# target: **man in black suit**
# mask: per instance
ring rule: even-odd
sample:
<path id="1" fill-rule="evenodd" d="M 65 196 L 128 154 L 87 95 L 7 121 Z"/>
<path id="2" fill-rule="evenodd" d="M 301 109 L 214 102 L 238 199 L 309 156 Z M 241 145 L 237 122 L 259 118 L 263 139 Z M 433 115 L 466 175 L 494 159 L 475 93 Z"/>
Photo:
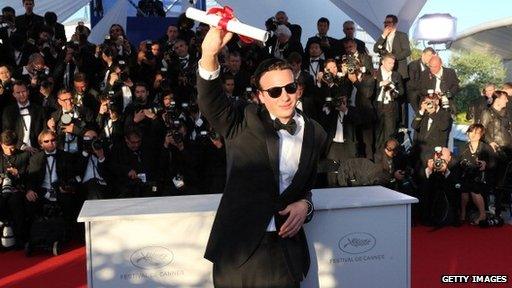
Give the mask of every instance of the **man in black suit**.
<path id="1" fill-rule="evenodd" d="M 79 210 L 79 197 L 76 189 L 77 179 L 76 169 L 72 155 L 57 148 L 57 136 L 54 131 L 44 130 L 38 136 L 38 141 L 43 151 L 39 152 L 30 158 L 27 175 L 26 192 L 26 198 L 28 201 L 29 216 L 33 219 L 36 214 L 41 212 L 43 202 L 50 201 L 59 203 L 62 209 L 63 215 L 68 225 L 72 225 L 75 221 Z"/>
<path id="2" fill-rule="evenodd" d="M 408 65 L 408 71 L 409 79 L 407 82 L 407 95 L 408 101 L 414 110 L 414 111 L 418 111 L 419 106 L 419 102 L 421 95 L 420 90 L 420 82 L 421 74 L 429 69 L 428 64 L 433 55 L 437 54 L 435 50 L 431 47 L 427 47 L 422 51 L 421 58 L 410 62 Z"/>
<path id="3" fill-rule="evenodd" d="M 310 74 L 314 81 L 315 87 L 319 89 L 318 76 L 319 72 L 323 72 L 325 63 L 323 62 L 326 60 L 322 49 L 319 41 L 313 41 L 309 43 L 309 49 L 306 55 L 308 55 L 302 65 L 303 65 L 302 69 L 306 71 Z"/>
<path id="4" fill-rule="evenodd" d="M 276 21 L 281 25 L 284 25 L 290 29 L 291 33 L 291 40 L 294 42 L 301 42 L 302 27 L 300 25 L 296 24 L 292 24 L 287 20 L 289 20 L 287 14 L 283 11 L 278 11 L 275 16 Z"/>
<path id="5" fill-rule="evenodd" d="M 65 34 L 65 30 L 64 26 L 60 23 L 57 22 L 57 16 L 55 12 L 49 11 L 45 13 L 44 18 L 44 24 L 50 28 L 53 32 L 54 37 L 53 37 L 58 43 L 58 47 L 60 47 L 67 42 L 67 39 Z"/>
<path id="6" fill-rule="evenodd" d="M 459 91 L 459 80 L 454 69 L 445 67 L 442 66 L 442 61 L 440 57 L 436 55 L 437 56 L 432 56 L 429 62 L 429 71 L 425 71 L 421 74 L 420 81 L 420 92 L 423 96 L 427 94 L 428 90 L 432 90 L 441 96 L 441 101 L 444 108 L 450 108 L 452 114 L 456 113 L 453 99 Z"/>
<path id="7" fill-rule="evenodd" d="M 89 82 L 84 73 L 78 73 L 74 75 L 73 84 L 73 98 L 75 102 L 77 107 L 83 107 L 81 106 L 87 107 L 87 109 L 93 112 L 94 117 L 96 117 L 98 113 L 100 107 L 99 96 L 98 92 L 93 89 L 89 87 Z"/>
<path id="8" fill-rule="evenodd" d="M 492 105 L 493 101 L 493 95 L 496 89 L 495 85 L 491 83 L 487 83 L 482 90 L 482 95 L 473 101 L 472 102 L 469 107 L 466 116 L 466 120 L 472 120 L 473 123 L 481 123 L 481 118 L 483 111 L 487 109 Z"/>
<path id="9" fill-rule="evenodd" d="M 303 53 L 303 48 L 300 42 L 293 39 L 291 30 L 287 26 L 283 25 L 278 25 L 276 32 L 277 40 L 273 46 L 272 46 L 270 51 L 270 55 L 276 58 L 285 59 L 289 57 L 292 52 Z"/>
<path id="10" fill-rule="evenodd" d="M 228 75 L 234 76 L 233 77 L 235 84 L 233 94 L 235 96 L 241 96 L 247 87 L 250 87 L 250 76 L 248 72 L 241 68 L 242 60 L 240 53 L 236 51 L 229 53 L 228 60 L 227 58 L 226 68 L 223 72 L 223 76 Z"/>
<path id="11" fill-rule="evenodd" d="M 338 100 L 334 102 L 328 110 L 324 110 L 323 117 L 323 126 L 325 127 L 328 134 L 328 145 L 326 158 L 340 163 L 347 159 L 356 158 L 357 156 L 357 149 L 356 128 L 361 122 L 361 117 L 364 117 L 355 107 L 348 105 L 348 99 L 346 95 L 341 95 Z M 327 179 L 329 188 L 338 186 L 338 180 L 336 174 L 329 173 Z"/>
<path id="12" fill-rule="evenodd" d="M 408 36 L 406 33 L 397 30 L 398 18 L 394 15 L 387 15 L 384 22 L 384 26 L 383 34 L 380 36 L 375 44 L 373 49 L 375 53 L 383 54 L 384 53 L 391 53 L 395 56 L 396 60 L 394 70 L 398 71 L 403 79 L 408 79 L 407 63 L 407 59 L 411 54 L 409 41 Z"/>
<path id="13" fill-rule="evenodd" d="M 15 19 L 17 29 L 20 34 L 26 39 L 30 38 L 37 39 L 37 30 L 43 26 L 44 22 L 44 18 L 41 16 L 33 13 L 33 9 L 35 5 L 34 0 L 22 0 L 25 10 L 25 14 L 17 16 Z"/>
<path id="14" fill-rule="evenodd" d="M 305 97 L 316 97 L 317 87 L 315 84 L 315 78 L 311 76 L 311 75 L 308 71 L 303 69 L 302 65 L 303 59 L 300 53 L 294 52 L 289 55 L 287 59 L 287 63 L 288 62 L 292 68 L 293 73 L 296 80 L 302 78 L 303 80 Z"/>
<path id="15" fill-rule="evenodd" d="M 355 38 L 355 34 L 356 30 L 355 24 L 353 21 L 349 20 L 350 21 L 345 21 L 343 24 L 343 31 L 345 35 L 345 37 L 338 40 L 337 49 L 336 48 L 337 52 L 333 56 L 346 54 L 348 53 L 344 50 L 345 44 L 345 42 L 350 39 L 355 41 L 358 53 L 363 54 L 368 54 L 368 51 L 365 45 L 365 44 L 366 43 L 359 39 Z"/>
<path id="16" fill-rule="evenodd" d="M 111 194 L 108 194 L 107 181 L 106 183 L 107 175 L 107 171 L 105 147 L 98 140 L 98 135 L 96 131 L 92 130 L 88 130 L 84 132 L 81 150 L 83 152 L 77 156 L 77 167 L 80 178 L 80 189 L 86 200 L 110 198 Z"/>
<path id="17" fill-rule="evenodd" d="M 29 95 L 30 93 L 26 85 L 20 81 L 16 81 L 13 86 L 13 95 L 17 102 L 5 108 L 2 117 L 2 130 L 13 130 L 18 136 L 17 148 L 34 154 L 38 151 L 37 147 L 38 147 L 37 137 L 44 128 L 45 122 L 46 122 L 43 108 L 39 104 L 29 102 Z"/>
<path id="18" fill-rule="evenodd" d="M 328 19 L 324 17 L 320 17 L 317 22 L 317 27 L 318 33 L 314 36 L 309 38 L 304 51 L 305 55 L 309 53 L 309 47 L 312 42 L 316 42 L 320 44 L 322 50 L 327 58 L 332 58 L 335 56 L 337 40 L 327 35 L 329 29 L 330 23 Z"/>
<path id="19" fill-rule="evenodd" d="M 14 52 L 11 41 L 11 37 L 15 34 L 16 30 L 15 23 L 15 11 L 11 6 L 6 6 L 2 8 L 2 24 L 0 28 L 0 64 L 6 64 L 11 66 L 15 66 L 16 64 L 14 57 Z"/>
<path id="20" fill-rule="evenodd" d="M 376 148 L 379 149 L 383 147 L 386 140 L 393 137 L 397 133 L 398 113 L 398 103 L 397 101 L 404 93 L 402 78 L 398 72 L 392 70 L 395 62 L 395 56 L 392 54 L 386 54 L 382 56 L 381 65 L 376 75 L 375 96 L 375 105 L 377 113 L 378 125 L 376 129 Z"/>
<path id="21" fill-rule="evenodd" d="M 27 230 L 25 224 L 25 213 L 24 204 L 25 194 L 23 188 L 30 156 L 28 152 L 23 152 L 16 148 L 18 140 L 16 134 L 11 130 L 4 130 L 0 135 L 1 150 L 2 154 L 2 161 L 0 161 L 0 172 L 3 176 L 0 179 L 0 221 L 11 221 L 16 241 L 16 246 L 22 248 L 26 239 L 26 234 Z"/>
<path id="22" fill-rule="evenodd" d="M 439 107 L 439 98 L 435 93 L 424 97 L 421 103 L 420 108 L 412 122 L 411 126 L 415 131 L 413 149 L 413 157 L 416 161 L 420 159 L 422 164 L 426 163 L 425 153 L 431 153 L 434 151 L 434 147 L 439 146 L 446 147 L 448 143 L 448 139 L 452 126 L 453 121 L 448 111 Z"/>
<path id="23" fill-rule="evenodd" d="M 58 110 L 51 114 L 51 118 L 46 122 L 49 129 L 56 132 L 58 136 L 58 141 L 57 143 L 59 148 L 69 153 L 77 153 L 79 150 L 80 139 L 85 129 L 94 126 L 95 122 L 93 112 L 89 110 L 84 106 L 78 107 L 74 104 L 71 91 L 63 89 L 57 93 L 57 101 L 60 106 Z"/>
<path id="24" fill-rule="evenodd" d="M 225 138 L 227 159 L 227 183 L 214 222 L 206 250 L 205 257 L 214 263 L 213 275 L 215 287 L 298 287 L 309 269 L 309 255 L 304 232 L 301 228 L 308 215 L 313 211 L 309 196 L 316 176 L 316 166 L 326 140 L 325 132 L 316 122 L 296 111 L 297 89 L 290 65 L 281 59 L 268 59 L 261 63 L 255 73 L 259 99 L 265 106 L 249 105 L 236 107 L 226 98 L 221 96 L 221 84 L 218 76 L 220 69 L 217 56 L 233 34 L 217 29 L 210 29 L 203 42 L 198 81 L 198 103 L 201 110 L 217 132 Z"/>

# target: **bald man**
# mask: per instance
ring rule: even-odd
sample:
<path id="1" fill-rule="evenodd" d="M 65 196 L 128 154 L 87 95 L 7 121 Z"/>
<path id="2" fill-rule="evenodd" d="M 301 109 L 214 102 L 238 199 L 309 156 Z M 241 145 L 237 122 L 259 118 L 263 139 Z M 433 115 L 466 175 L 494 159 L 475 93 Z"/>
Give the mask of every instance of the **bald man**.
<path id="1" fill-rule="evenodd" d="M 429 69 L 422 72 L 420 76 L 420 91 L 421 95 L 426 95 L 428 90 L 433 90 L 438 94 L 443 94 L 443 103 L 449 102 L 452 114 L 456 113 L 453 100 L 459 90 L 459 80 L 454 69 L 443 67 L 441 58 L 437 55 L 433 55 L 428 63 Z"/>

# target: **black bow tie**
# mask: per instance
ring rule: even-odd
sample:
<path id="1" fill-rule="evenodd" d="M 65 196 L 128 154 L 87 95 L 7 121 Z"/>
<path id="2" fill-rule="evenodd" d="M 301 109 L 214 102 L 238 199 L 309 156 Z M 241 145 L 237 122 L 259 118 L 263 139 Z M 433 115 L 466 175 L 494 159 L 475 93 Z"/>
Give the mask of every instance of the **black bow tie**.
<path id="1" fill-rule="evenodd" d="M 53 157 L 55 157 L 56 153 L 56 152 L 52 153 L 45 153 L 46 158 Z"/>
<path id="2" fill-rule="evenodd" d="M 20 107 L 19 108 L 20 110 L 27 109 L 29 109 L 30 105 L 26 105 L 28 106 Z"/>
<path id="3" fill-rule="evenodd" d="M 317 63 L 321 60 L 317 59 L 311 59 L 311 63 L 317 62 Z"/>
<path id="4" fill-rule="evenodd" d="M 296 131 L 297 127 L 297 125 L 294 119 L 291 119 L 287 124 L 283 124 L 277 117 L 274 121 L 274 128 L 278 131 L 282 129 L 286 130 L 290 135 L 294 135 Z"/>

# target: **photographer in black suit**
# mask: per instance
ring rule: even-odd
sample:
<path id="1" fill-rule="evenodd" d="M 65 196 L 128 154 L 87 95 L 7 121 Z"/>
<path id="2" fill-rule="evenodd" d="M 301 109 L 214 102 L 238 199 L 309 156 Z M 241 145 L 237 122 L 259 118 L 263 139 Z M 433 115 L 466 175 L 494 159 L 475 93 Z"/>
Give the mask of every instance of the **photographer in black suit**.
<path id="1" fill-rule="evenodd" d="M 397 30 L 398 18 L 394 15 L 387 15 L 384 22 L 384 29 L 382 35 L 377 39 L 373 49 L 375 53 L 383 54 L 390 53 L 395 56 L 395 63 L 394 70 L 398 71 L 403 79 L 408 79 L 407 59 L 411 54 L 409 39 L 407 34 Z"/>
<path id="2" fill-rule="evenodd" d="M 409 79 L 407 82 L 407 99 L 409 103 L 415 111 L 418 111 L 421 92 L 420 89 L 420 79 L 423 72 L 429 70 L 428 64 L 433 55 L 437 54 L 435 50 L 431 47 L 427 47 L 422 51 L 421 58 L 410 62 L 408 65 L 408 69 Z"/>
<path id="3" fill-rule="evenodd" d="M 25 196 L 23 188 L 30 156 L 28 152 L 24 152 L 16 148 L 17 142 L 17 135 L 11 130 L 4 130 L 0 135 L 1 150 L 0 173 L 0 221 L 4 222 L 8 221 L 12 223 L 13 230 L 16 240 L 16 247 L 22 247 L 26 239 L 25 218 L 25 211 L 24 202 Z"/>
<path id="4" fill-rule="evenodd" d="M 26 198 L 28 201 L 28 214 L 32 218 L 41 212 L 42 206 L 45 201 L 56 202 L 61 206 L 63 215 L 70 227 L 75 222 L 79 209 L 79 197 L 77 189 L 77 178 L 78 174 L 76 170 L 74 159 L 72 155 L 57 148 L 57 136 L 54 131 L 44 130 L 39 134 L 38 139 L 40 145 L 43 151 L 36 154 L 30 158 L 27 175 L 26 192 Z"/>
<path id="5" fill-rule="evenodd" d="M 285 61 L 278 59 L 269 59 L 261 63 L 255 73 L 259 97 L 264 106 L 251 105 L 237 106 L 221 95 L 221 83 L 218 77 L 220 69 L 217 57 L 233 34 L 217 29 L 210 29 L 202 44 L 202 56 L 199 67 L 198 88 L 198 103 L 201 110 L 217 132 L 225 138 L 227 158 L 227 183 L 214 222 L 206 250 L 205 257 L 214 263 L 213 278 L 215 287 L 299 287 L 309 268 L 309 253 L 302 225 L 313 211 L 309 196 L 316 176 L 316 165 L 326 141 L 325 132 L 317 123 L 296 111 L 296 86 L 291 68 Z"/>
<path id="6" fill-rule="evenodd" d="M 13 130 L 18 135 L 18 139 L 17 147 L 23 151 L 27 151 L 33 154 L 37 152 L 37 135 L 44 129 L 45 121 L 45 115 L 42 107 L 29 101 L 30 92 L 26 85 L 20 81 L 16 81 L 13 86 L 13 94 L 16 100 L 16 104 L 13 104 L 5 108 L 2 117 L 2 130 Z"/>
<path id="7" fill-rule="evenodd" d="M 106 178 L 107 180 L 106 150 L 105 152 L 106 147 L 105 143 L 99 139 L 96 131 L 92 130 L 86 130 L 81 143 L 81 152 L 77 157 L 77 167 L 80 178 L 80 187 L 82 194 L 86 200 L 97 199 L 111 198 L 107 185 Z"/>
<path id="8" fill-rule="evenodd" d="M 402 78 L 398 72 L 392 70 L 395 62 L 395 56 L 391 54 L 385 54 L 382 58 L 380 67 L 377 73 L 375 91 L 375 105 L 377 113 L 378 125 L 376 129 L 376 148 L 379 149 L 383 147 L 386 140 L 392 137 L 397 133 L 398 111 L 398 100 L 404 93 Z"/>
<path id="9" fill-rule="evenodd" d="M 33 38 L 31 39 L 36 39 L 37 32 L 40 27 L 44 24 L 44 18 L 41 16 L 33 13 L 33 9 L 35 5 L 35 0 L 22 0 L 23 7 L 25 8 L 25 13 L 16 17 L 15 19 L 17 31 L 18 33 L 22 34 L 24 39 Z"/>
<path id="10" fill-rule="evenodd" d="M 314 36 L 309 38 L 304 51 L 305 55 L 309 53 L 309 47 L 312 42 L 316 42 L 320 44 L 321 48 L 324 53 L 326 58 L 334 58 L 336 51 L 335 52 L 337 40 L 327 35 L 329 29 L 330 23 L 328 19 L 324 17 L 320 17 L 317 22 L 317 27 L 318 33 Z"/>

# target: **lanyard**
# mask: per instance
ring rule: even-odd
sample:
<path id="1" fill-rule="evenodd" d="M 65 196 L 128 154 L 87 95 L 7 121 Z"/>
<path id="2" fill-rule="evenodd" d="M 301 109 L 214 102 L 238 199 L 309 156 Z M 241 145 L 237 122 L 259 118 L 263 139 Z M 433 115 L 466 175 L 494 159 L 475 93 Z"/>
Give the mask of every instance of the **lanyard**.
<path id="1" fill-rule="evenodd" d="M 56 161 L 55 156 L 56 158 L 56 154 L 53 154 L 52 157 L 52 162 L 51 167 L 48 163 L 47 158 L 46 161 L 46 166 L 47 170 L 49 173 L 49 180 L 50 186 L 53 183 L 52 178 L 53 170 L 55 166 Z M 51 155 L 47 155 L 48 158 Z"/>

